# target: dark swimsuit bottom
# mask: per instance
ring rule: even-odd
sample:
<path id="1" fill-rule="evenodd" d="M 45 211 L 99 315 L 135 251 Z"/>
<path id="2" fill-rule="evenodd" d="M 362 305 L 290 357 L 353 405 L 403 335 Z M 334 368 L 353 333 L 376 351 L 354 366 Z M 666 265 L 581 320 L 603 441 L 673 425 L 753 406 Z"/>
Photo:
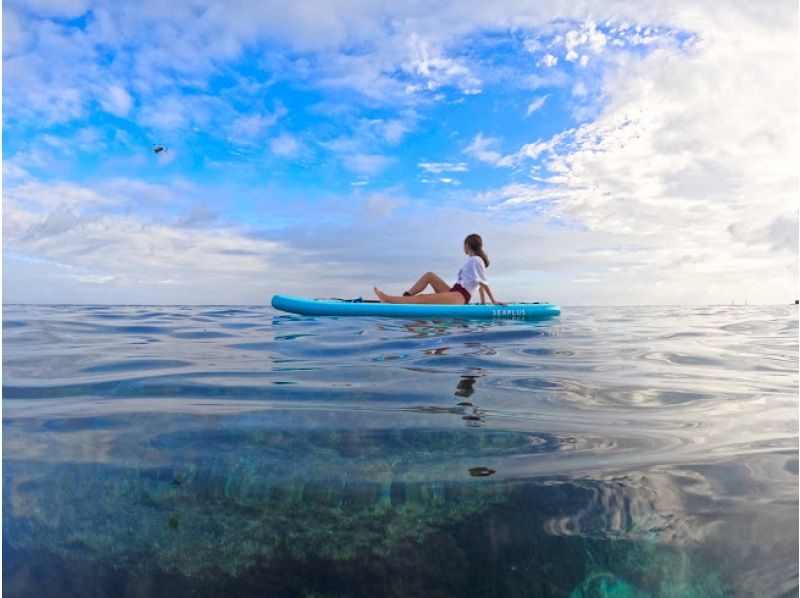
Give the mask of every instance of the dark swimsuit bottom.
<path id="1" fill-rule="evenodd" d="M 471 298 L 469 291 L 457 283 L 449 290 L 452 292 L 459 292 L 464 298 L 464 304 L 468 304 Z"/>

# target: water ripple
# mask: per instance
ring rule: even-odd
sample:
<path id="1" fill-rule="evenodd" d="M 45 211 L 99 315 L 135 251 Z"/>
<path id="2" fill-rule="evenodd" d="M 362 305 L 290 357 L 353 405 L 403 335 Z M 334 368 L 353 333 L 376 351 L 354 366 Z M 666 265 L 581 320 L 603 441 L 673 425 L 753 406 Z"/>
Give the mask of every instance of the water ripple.
<path id="1" fill-rule="evenodd" d="M 4 545 L 33 565 L 43 550 L 56 568 L 80 545 L 110 570 L 124 569 L 132 554 L 168 574 L 215 583 L 205 573 L 212 558 L 228 582 L 266 559 L 306 559 L 383 564 L 396 550 L 411 556 L 446 531 L 462 539 L 440 553 L 471 555 L 478 545 L 499 547 L 490 557 L 494 578 L 540 579 L 544 571 L 567 571 L 565 563 L 581 562 L 579 576 L 551 583 L 555 595 L 588 595 L 610 588 L 638 595 L 687 595 L 689 578 L 697 595 L 759 594 L 765 587 L 796 591 L 798 542 L 781 531 L 796 529 L 798 343 L 796 307 L 566 308 L 561 318 L 539 322 L 319 318 L 284 315 L 265 307 L 5 306 L 3 332 Z M 219 545 L 233 551 L 220 566 Z M 561 561 L 545 562 L 543 555 L 560 551 Z M 679 585 L 647 586 L 657 578 Z M 520 582 L 518 596 L 534 586 Z"/>

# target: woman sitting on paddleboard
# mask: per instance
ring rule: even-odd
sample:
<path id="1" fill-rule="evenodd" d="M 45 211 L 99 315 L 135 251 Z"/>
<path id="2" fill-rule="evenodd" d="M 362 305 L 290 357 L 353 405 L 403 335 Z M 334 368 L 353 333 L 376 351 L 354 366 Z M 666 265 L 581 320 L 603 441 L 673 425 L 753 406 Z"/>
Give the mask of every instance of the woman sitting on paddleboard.
<path id="1" fill-rule="evenodd" d="M 456 284 L 451 287 L 440 277 L 433 272 L 427 272 L 402 296 L 394 296 L 383 293 L 378 287 L 373 288 L 376 294 L 383 303 L 434 304 L 448 304 L 459 305 L 468 304 L 477 291 L 480 291 L 481 303 L 485 303 L 484 292 L 488 293 L 491 303 L 496 303 L 488 284 L 485 268 L 489 266 L 489 259 L 483 250 L 481 237 L 476 234 L 471 234 L 464 239 L 464 251 L 469 257 L 467 261 L 459 271 Z M 435 292 L 431 294 L 419 294 L 430 284 Z"/>

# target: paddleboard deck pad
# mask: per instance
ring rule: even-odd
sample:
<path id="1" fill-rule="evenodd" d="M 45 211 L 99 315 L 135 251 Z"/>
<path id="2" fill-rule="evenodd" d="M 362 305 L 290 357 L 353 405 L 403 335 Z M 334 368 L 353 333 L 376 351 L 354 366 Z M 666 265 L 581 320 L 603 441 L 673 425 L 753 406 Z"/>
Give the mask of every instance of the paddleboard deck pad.
<path id="1" fill-rule="evenodd" d="M 273 308 L 295 314 L 317 316 L 367 316 L 411 318 L 497 319 L 540 319 L 558 316 L 561 311 L 559 306 L 547 303 L 516 303 L 504 305 L 484 304 L 453 305 L 433 304 L 395 304 L 357 299 L 353 300 L 339 299 L 315 299 L 295 297 L 283 295 L 274 295 L 271 302 Z"/>

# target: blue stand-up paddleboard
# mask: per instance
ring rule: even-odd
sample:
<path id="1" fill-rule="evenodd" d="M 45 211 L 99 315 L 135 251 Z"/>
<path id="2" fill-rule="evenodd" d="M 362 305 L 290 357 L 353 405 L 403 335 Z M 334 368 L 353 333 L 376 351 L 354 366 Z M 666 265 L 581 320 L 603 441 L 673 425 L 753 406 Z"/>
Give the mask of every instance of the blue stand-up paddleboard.
<path id="1" fill-rule="evenodd" d="M 314 299 L 274 295 L 271 304 L 276 309 L 296 314 L 318 316 L 372 316 L 414 318 L 498 319 L 541 319 L 559 315 L 561 311 L 559 306 L 545 303 L 516 303 L 504 305 L 484 304 L 453 305 L 435 304 L 396 304 L 373 301 L 332 299 Z"/>

